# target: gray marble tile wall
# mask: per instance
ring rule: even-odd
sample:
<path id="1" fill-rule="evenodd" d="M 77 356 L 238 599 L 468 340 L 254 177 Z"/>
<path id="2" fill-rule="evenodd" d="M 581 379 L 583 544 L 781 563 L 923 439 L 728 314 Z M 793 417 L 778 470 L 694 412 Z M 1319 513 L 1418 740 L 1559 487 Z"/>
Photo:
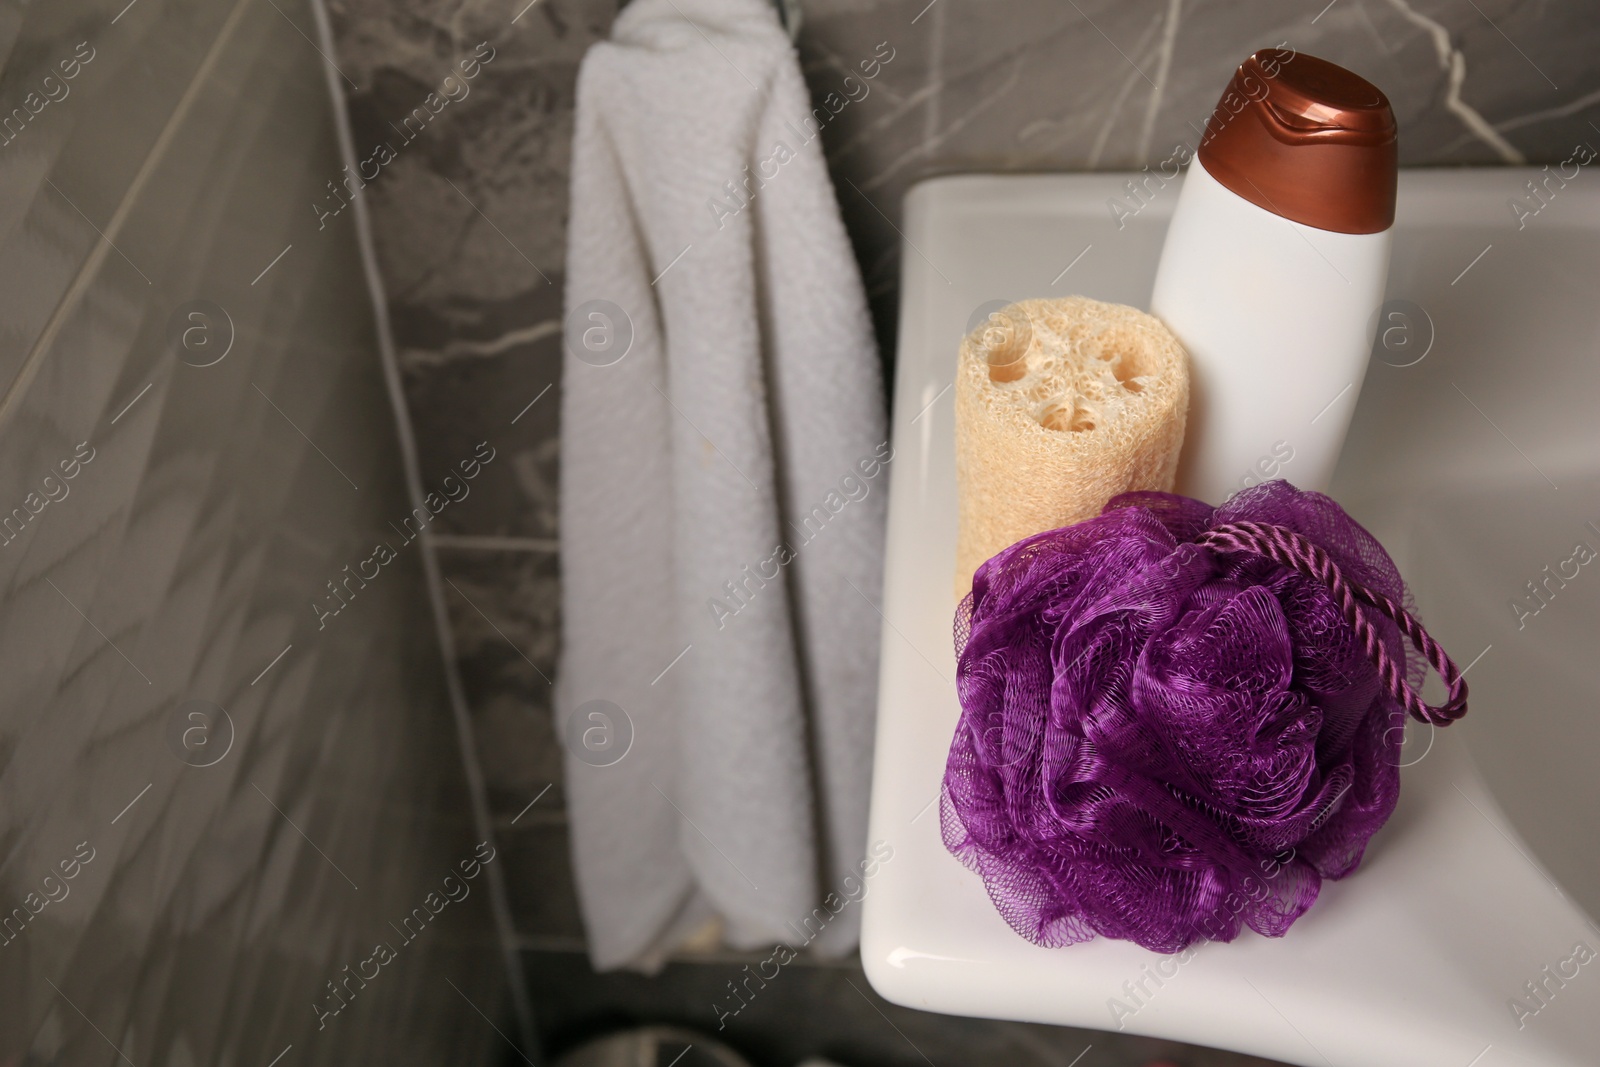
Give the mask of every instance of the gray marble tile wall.
<path id="1" fill-rule="evenodd" d="M 558 639 L 555 480 L 567 184 L 576 70 L 586 47 L 606 34 L 619 5 L 613 0 L 332 0 L 341 66 L 356 85 L 350 104 L 358 150 L 396 140 L 395 124 L 467 58 L 484 54 L 465 96 L 450 102 L 367 189 L 424 468 L 439 478 L 476 440 L 491 439 L 499 454 L 465 501 L 444 516 L 443 565 L 454 584 L 452 611 L 496 811 L 528 878 L 514 889 L 525 944 L 557 948 L 582 945 L 565 852 L 559 756 L 549 714 L 550 679 Z M 1400 118 L 1404 166 L 1559 162 L 1582 139 L 1600 145 L 1600 6 L 1590 0 L 991 0 L 800 0 L 799 58 L 818 106 L 883 42 L 894 53 L 864 96 L 843 107 L 822 133 L 839 200 L 865 274 L 884 352 L 893 351 L 901 197 L 912 183 L 931 175 L 967 171 L 1135 169 L 1165 161 L 1180 143 L 1192 144 L 1234 65 L 1253 49 L 1283 43 L 1351 67 L 1386 89 Z"/>
<path id="2" fill-rule="evenodd" d="M 348 96 L 357 156 L 393 144 L 396 154 L 366 189 L 426 485 L 436 483 L 481 441 L 496 451 L 465 497 L 439 516 L 436 537 L 460 666 L 479 737 L 479 753 L 512 878 L 510 890 L 522 944 L 562 950 L 583 946 L 568 857 L 559 750 L 549 708 L 559 629 L 556 494 L 564 225 L 575 75 L 585 48 L 607 32 L 616 3 L 440 2 L 436 0 L 331 0 L 340 66 L 357 86 Z M 410 141 L 397 126 L 454 73 L 454 98 Z"/>
<path id="3" fill-rule="evenodd" d="M 505 983 L 484 886 L 509 857 L 479 850 L 417 548 L 390 528 L 409 513 L 396 433 L 354 229 L 320 224 L 314 208 L 342 172 L 327 78 L 306 0 L 56 0 L 0 6 L 0 657 L 0 1063 L 191 1064 L 479 1063 L 504 1045 L 482 1014 L 501 1016 Z"/>

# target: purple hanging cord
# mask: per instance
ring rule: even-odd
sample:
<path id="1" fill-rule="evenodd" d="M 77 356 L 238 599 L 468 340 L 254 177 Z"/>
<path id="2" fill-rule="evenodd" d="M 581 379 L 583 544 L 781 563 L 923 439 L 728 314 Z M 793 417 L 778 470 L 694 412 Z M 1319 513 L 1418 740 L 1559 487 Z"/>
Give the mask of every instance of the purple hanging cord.
<path id="1" fill-rule="evenodd" d="M 1410 613 L 1389 597 L 1346 580 L 1341 571 L 1325 551 L 1298 533 L 1277 525 L 1244 521 L 1222 525 L 1201 534 L 1195 542 L 1225 552 L 1254 552 L 1325 584 L 1337 599 L 1344 618 L 1357 633 L 1389 693 L 1415 720 L 1434 725 L 1447 725 L 1466 714 L 1468 687 L 1457 665 Z M 1405 678 L 1402 667 L 1393 660 L 1360 607 L 1360 603 L 1369 604 L 1395 623 L 1448 686 L 1448 700 L 1440 707 L 1426 705 Z"/>

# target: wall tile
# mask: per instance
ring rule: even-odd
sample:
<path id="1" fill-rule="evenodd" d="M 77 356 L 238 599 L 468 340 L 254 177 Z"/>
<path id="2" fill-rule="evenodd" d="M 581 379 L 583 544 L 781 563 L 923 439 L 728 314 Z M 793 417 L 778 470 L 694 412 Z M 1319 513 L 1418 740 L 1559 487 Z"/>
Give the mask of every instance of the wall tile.
<path id="1" fill-rule="evenodd" d="M 0 937 L 0 1062 L 265 1063 L 292 1044 L 296 1062 L 474 1062 L 500 1039 L 443 979 L 497 1017 L 505 994 L 484 891 L 450 905 L 409 940 L 393 930 L 477 845 L 416 548 L 405 547 L 365 579 L 351 576 L 406 511 L 397 440 L 352 229 L 318 226 L 313 205 L 339 170 L 328 92 L 308 5 L 149 0 L 124 8 L 69 2 L 36 6 L 0 31 L 10 55 L 0 79 L 0 99 L 13 100 L 78 41 L 93 40 L 96 59 L 0 153 L 0 260 L 17 306 L 0 366 L 0 568 L 7 610 L 0 614 L 0 796 L 0 914 L 13 922 Z M 344 967 L 371 957 L 375 941 L 394 941 L 398 957 L 321 1028 L 315 1007 Z M 76 865 L 67 894 L 31 915 L 66 861 Z M 212 302 L 198 323 L 183 313 L 198 298 Z"/>
<path id="2" fill-rule="evenodd" d="M 567 829 L 563 818 L 531 813 L 520 820 L 518 826 L 503 833 L 507 858 L 507 869 L 511 884 L 510 896 L 518 934 L 523 945 L 581 951 L 584 937 L 574 884 Z"/>
<path id="3" fill-rule="evenodd" d="M 542 552 L 444 548 L 440 554 L 460 671 L 478 731 L 479 751 L 495 815 L 504 822 L 518 815 L 536 798 L 539 813 L 563 808 L 561 755 L 551 717 L 551 686 L 558 635 L 558 574 L 555 554 Z"/>
<path id="4" fill-rule="evenodd" d="M 531 327 L 511 329 L 489 340 L 447 339 L 436 348 L 410 347 L 401 352 L 407 393 L 418 438 L 424 487 L 448 496 L 447 476 L 461 477 L 462 465 L 477 456 L 494 455 L 467 487 L 467 496 L 444 507 L 433 524 L 436 532 L 552 540 L 557 536 L 557 444 L 560 402 L 558 383 L 561 357 L 560 292 L 546 285 L 523 297 L 521 312 L 535 322 Z"/>

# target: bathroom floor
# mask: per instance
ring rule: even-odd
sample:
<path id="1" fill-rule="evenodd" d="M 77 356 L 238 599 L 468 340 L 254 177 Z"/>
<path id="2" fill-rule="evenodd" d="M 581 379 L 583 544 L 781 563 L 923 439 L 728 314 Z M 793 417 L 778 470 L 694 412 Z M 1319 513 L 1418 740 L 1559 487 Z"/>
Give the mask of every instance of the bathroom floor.
<path id="1" fill-rule="evenodd" d="M 727 1044 L 756 1067 L 793 1067 L 809 1057 L 821 1057 L 845 1067 L 1045 1067 L 1271 1067 L 1275 1061 L 1132 1035 L 933 1014 L 891 1005 L 871 990 L 857 962 L 792 964 L 748 997 L 739 1011 L 728 984 L 746 976 L 742 968 L 759 957 L 720 956 L 696 962 L 674 962 L 653 978 L 631 973 L 594 973 L 582 952 L 527 951 L 523 958 L 546 1058 L 549 1062 L 592 1039 L 637 1025 L 669 1025 L 698 1031 Z M 506 1064 L 524 1062 L 513 1053 Z"/>

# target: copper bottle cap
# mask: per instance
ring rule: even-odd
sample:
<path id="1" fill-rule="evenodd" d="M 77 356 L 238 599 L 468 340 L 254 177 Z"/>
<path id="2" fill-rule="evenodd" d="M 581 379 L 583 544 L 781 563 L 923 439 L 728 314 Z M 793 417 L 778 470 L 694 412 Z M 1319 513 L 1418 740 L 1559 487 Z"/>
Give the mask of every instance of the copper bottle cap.
<path id="1" fill-rule="evenodd" d="M 1389 229 L 1394 217 L 1397 176 L 1396 122 L 1389 102 L 1380 90 L 1351 71 L 1313 56 L 1277 48 L 1258 51 L 1240 65 L 1208 121 L 1197 157 L 1220 184 L 1247 200 L 1282 217 L 1316 228 L 1345 233 L 1373 233 Z"/>

